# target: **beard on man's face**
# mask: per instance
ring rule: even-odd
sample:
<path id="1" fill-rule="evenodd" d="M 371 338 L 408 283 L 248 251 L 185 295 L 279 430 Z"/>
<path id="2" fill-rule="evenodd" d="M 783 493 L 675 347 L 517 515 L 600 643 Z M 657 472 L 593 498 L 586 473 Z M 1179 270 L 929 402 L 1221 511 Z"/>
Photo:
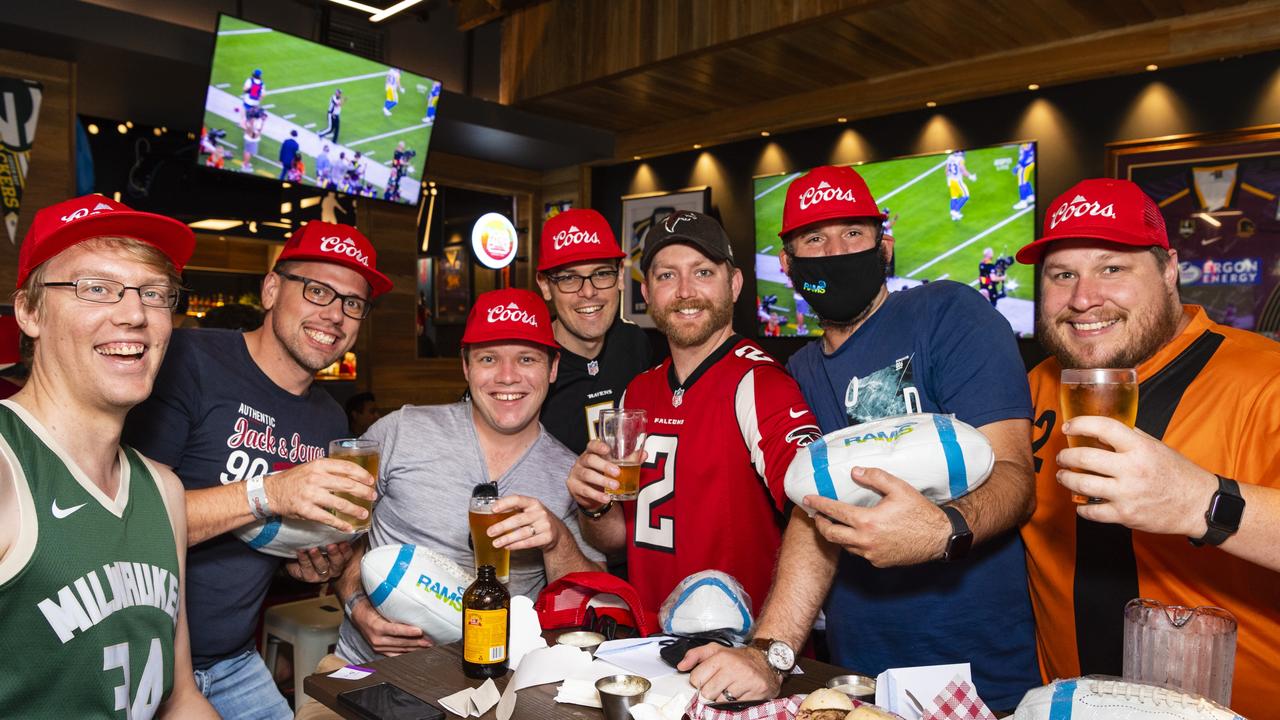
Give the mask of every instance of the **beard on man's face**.
<path id="1" fill-rule="evenodd" d="M 705 300 L 697 299 L 676 301 L 660 311 L 653 304 L 649 306 L 650 314 L 658 330 L 665 335 L 672 346 L 679 347 L 693 347 L 701 344 L 723 328 L 731 324 L 733 308 L 731 303 L 718 306 Z M 692 326 L 674 319 L 682 309 L 703 310 L 708 315 L 702 322 Z"/>
<path id="2" fill-rule="evenodd" d="M 1041 313 L 1037 314 L 1036 331 L 1037 337 L 1046 351 L 1055 358 L 1063 369 L 1086 368 L 1134 368 L 1154 355 L 1176 335 L 1182 316 L 1182 306 L 1175 294 L 1157 305 L 1141 312 L 1122 311 L 1116 316 L 1124 326 L 1116 331 L 1126 333 L 1123 337 L 1111 333 L 1098 343 L 1089 343 L 1070 337 L 1071 330 L 1066 320 L 1071 311 L 1064 311 L 1051 321 Z"/>

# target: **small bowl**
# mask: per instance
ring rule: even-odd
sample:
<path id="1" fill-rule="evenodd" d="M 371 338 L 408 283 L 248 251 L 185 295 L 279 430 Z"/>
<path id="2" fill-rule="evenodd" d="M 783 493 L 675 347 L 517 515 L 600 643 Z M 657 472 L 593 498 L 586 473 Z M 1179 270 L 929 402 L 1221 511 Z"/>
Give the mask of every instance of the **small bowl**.
<path id="1" fill-rule="evenodd" d="M 560 635 L 556 640 L 557 644 L 567 645 L 579 648 L 586 651 L 594 656 L 594 652 L 601 643 L 605 641 L 605 636 L 600 633 L 588 631 L 572 631 Z"/>
<path id="2" fill-rule="evenodd" d="M 827 687 L 843 693 L 855 699 L 873 703 L 876 691 L 876 680 L 870 677 L 856 674 L 833 676 L 827 683 Z"/>

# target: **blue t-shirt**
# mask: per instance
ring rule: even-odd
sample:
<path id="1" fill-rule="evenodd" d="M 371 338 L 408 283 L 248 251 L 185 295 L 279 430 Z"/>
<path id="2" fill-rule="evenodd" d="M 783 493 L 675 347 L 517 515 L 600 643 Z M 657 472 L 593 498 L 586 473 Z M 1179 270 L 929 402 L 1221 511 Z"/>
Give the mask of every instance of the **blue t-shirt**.
<path id="1" fill-rule="evenodd" d="M 890 294 L 884 303 L 835 353 L 826 356 L 819 340 L 804 347 L 787 363 L 824 433 L 871 420 L 912 412 L 948 413 L 975 427 L 1006 419 L 1031 419 L 1032 409 L 1026 374 L 1009 324 L 978 292 L 956 282 L 940 281 Z M 979 695 L 994 709 L 1013 709 L 1027 689 L 1041 684 L 1034 647 L 1034 626 L 1027 586 L 1023 543 L 1015 530 L 976 546 L 965 560 L 952 564 L 933 562 L 907 567 L 878 569 L 856 555 L 841 553 L 838 573 L 824 607 L 833 662 L 873 676 L 891 667 L 970 662 Z"/>
<path id="2" fill-rule="evenodd" d="M 329 441 L 349 434 L 344 412 L 326 391 L 313 387 L 299 397 L 274 384 L 252 360 L 242 334 L 232 330 L 175 330 L 150 399 L 132 410 L 126 422 L 124 439 L 146 456 L 172 467 L 187 489 L 211 487 L 286 468 L 326 455 Z M 202 670 L 221 660 L 244 652 L 253 645 L 258 616 L 270 581 L 282 560 L 258 552 L 231 534 L 222 534 L 188 549 L 186 569 L 187 616 L 194 666 Z"/>

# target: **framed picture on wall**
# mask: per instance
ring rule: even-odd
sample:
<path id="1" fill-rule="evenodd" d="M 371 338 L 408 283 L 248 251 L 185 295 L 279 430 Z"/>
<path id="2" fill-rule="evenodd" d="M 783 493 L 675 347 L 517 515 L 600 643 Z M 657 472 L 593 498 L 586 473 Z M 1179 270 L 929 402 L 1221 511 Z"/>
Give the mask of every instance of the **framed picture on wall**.
<path id="1" fill-rule="evenodd" d="M 1220 133 L 1179 136 L 1117 143 L 1108 146 L 1108 169 L 1113 176 L 1134 181 L 1157 203 L 1166 222 L 1170 245 L 1178 251 L 1183 302 L 1202 305 L 1213 321 L 1280 338 L 1280 124 Z"/>
<path id="2" fill-rule="evenodd" d="M 459 244 L 445 246 L 436 266 L 436 310 L 435 321 L 440 324 L 461 324 L 465 322 L 471 303 L 471 262 L 465 246 Z"/>
<path id="3" fill-rule="evenodd" d="M 659 192 L 628 195 L 622 197 L 622 226 L 618 238 L 625 254 L 622 311 L 623 317 L 643 327 L 654 327 L 654 323 L 647 313 L 647 306 L 641 292 L 642 275 L 640 269 L 640 259 L 645 236 L 652 225 L 669 213 L 681 210 L 706 212 L 709 206 L 710 186 L 701 186 L 684 189 L 676 192 Z"/>

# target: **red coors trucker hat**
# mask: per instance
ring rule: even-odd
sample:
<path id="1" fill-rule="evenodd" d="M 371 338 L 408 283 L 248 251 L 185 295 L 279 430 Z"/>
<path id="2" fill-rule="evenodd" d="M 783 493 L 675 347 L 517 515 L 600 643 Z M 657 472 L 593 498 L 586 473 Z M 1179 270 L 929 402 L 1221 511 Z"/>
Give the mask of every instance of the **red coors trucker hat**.
<path id="1" fill-rule="evenodd" d="M 1168 249 L 1169 245 L 1164 219 L 1154 201 L 1130 180 L 1104 179 L 1084 179 L 1052 202 L 1046 212 L 1043 236 L 1020 249 L 1016 255 L 1017 261 L 1028 265 L 1040 263 L 1048 244 L 1061 239 L 1095 239 L 1139 247 L 1157 246 Z"/>
<path id="2" fill-rule="evenodd" d="M 194 250 L 195 234 L 182 222 L 162 215 L 134 210 L 108 197 L 97 195 L 86 195 L 41 209 L 36 214 L 19 251 L 17 287 L 21 287 L 28 276 L 39 265 L 84 240 L 106 236 L 131 238 L 151 245 L 164 253 L 180 274 Z"/>
<path id="3" fill-rule="evenodd" d="M 882 220 L 886 217 L 878 206 L 865 181 L 853 168 L 844 166 L 821 166 L 796 179 L 788 186 L 783 211 L 782 228 L 778 235 L 784 239 L 794 230 L 822 221 L 850 218 L 875 218 Z"/>
<path id="4" fill-rule="evenodd" d="M 312 220 L 307 223 L 290 238 L 277 260 L 277 264 L 291 260 L 327 262 L 347 267 L 364 277 L 371 287 L 371 296 L 375 298 L 391 290 L 393 286 L 392 281 L 376 269 L 376 252 L 369 239 L 352 226 Z"/>
<path id="5" fill-rule="evenodd" d="M 557 351 L 559 347 L 554 338 L 549 311 L 542 297 L 528 290 L 515 288 L 508 288 L 484 292 L 478 297 L 469 314 L 461 344 L 465 346 L 475 344 L 500 341 L 523 341 L 543 345 Z"/>
<path id="6" fill-rule="evenodd" d="M 600 213 L 591 209 L 571 209 L 560 213 L 544 223 L 541 236 L 538 272 L 544 272 L 562 266 L 583 262 L 621 259 L 626 256 L 620 249 L 610 226 Z"/>

